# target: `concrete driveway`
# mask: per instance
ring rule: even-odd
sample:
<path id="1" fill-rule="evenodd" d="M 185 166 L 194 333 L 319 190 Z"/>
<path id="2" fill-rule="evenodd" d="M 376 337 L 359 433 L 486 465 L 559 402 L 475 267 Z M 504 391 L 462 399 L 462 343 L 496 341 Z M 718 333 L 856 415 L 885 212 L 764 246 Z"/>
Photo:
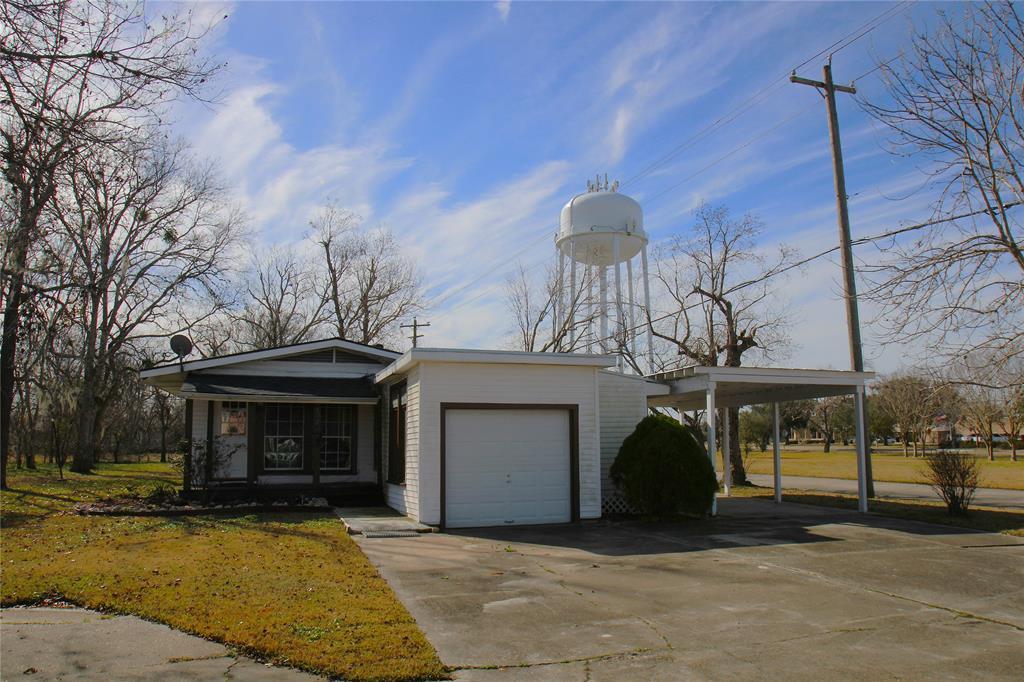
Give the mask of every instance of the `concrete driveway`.
<path id="1" fill-rule="evenodd" d="M 907 679 L 998 678 L 1019 679 L 1024 666 L 1024 539 L 862 515 L 843 511 L 746 499 L 724 499 L 717 520 L 661 525 L 598 523 L 579 526 L 508 528 L 401 538 L 358 538 L 360 545 L 404 601 L 446 663 L 456 668 L 458 679 L 596 680 L 716 678 L 767 679 L 900 678 Z"/>

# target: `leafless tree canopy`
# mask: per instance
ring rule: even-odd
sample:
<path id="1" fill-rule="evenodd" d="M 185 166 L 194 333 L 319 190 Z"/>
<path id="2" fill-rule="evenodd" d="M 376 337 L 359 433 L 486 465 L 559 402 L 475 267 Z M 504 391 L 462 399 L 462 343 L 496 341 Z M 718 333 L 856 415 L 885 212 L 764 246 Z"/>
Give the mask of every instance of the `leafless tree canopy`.
<path id="1" fill-rule="evenodd" d="M 2 298 L 3 334 L 0 350 L 0 487 L 6 486 L 6 461 L 10 446 L 10 420 L 14 405 L 14 383 L 22 320 L 29 316 L 36 296 L 50 287 L 34 269 L 51 267 L 42 254 L 51 228 L 44 214 L 58 198 L 58 177 L 72 173 L 68 168 L 98 151 L 135 138 L 143 127 L 159 125 L 164 106 L 181 95 L 195 96 L 218 67 L 201 56 L 200 41 L 208 27 L 193 27 L 191 12 L 168 12 L 156 17 L 147 16 L 144 3 L 123 3 L 112 0 L 52 0 L 39 3 L 8 0 L 0 3 L 0 158 L 2 164 L 4 229 Z"/>
<path id="2" fill-rule="evenodd" d="M 745 354 L 755 350 L 767 358 L 784 351 L 788 344 L 786 307 L 775 294 L 781 280 L 775 276 L 792 266 L 796 253 L 784 245 L 774 254 L 765 254 L 756 243 L 764 228 L 757 218 L 749 214 L 735 220 L 726 208 L 702 204 L 695 213 L 695 223 L 689 234 L 677 236 L 656 253 L 656 291 L 668 308 L 664 320 L 654 323 L 654 335 L 675 350 L 683 364 L 741 367 Z M 737 484 L 746 481 L 740 449 L 738 409 L 731 407 L 731 462 Z M 649 310 L 648 320 L 664 317 Z"/>
<path id="3" fill-rule="evenodd" d="M 529 270 L 520 264 L 516 272 L 508 277 L 505 284 L 505 296 L 506 308 L 511 315 L 514 326 L 510 334 L 509 342 L 512 349 L 541 352 L 579 352 L 597 340 L 591 332 L 597 313 L 587 307 L 587 292 L 593 283 L 585 268 L 581 269 L 575 292 L 569 292 L 567 273 L 562 273 L 563 289 L 560 300 L 558 266 L 554 265 L 545 269 L 539 281 L 531 276 Z"/>
<path id="4" fill-rule="evenodd" d="M 1024 353 L 1024 254 L 1021 243 L 1024 180 L 1024 19 L 1012 3 L 966 4 L 959 13 L 940 12 L 936 29 L 915 34 L 905 57 L 882 66 L 888 95 L 885 101 L 865 103 L 866 109 L 892 133 L 895 153 L 913 157 L 929 177 L 929 187 L 939 191 L 934 210 L 937 218 L 977 212 L 977 216 L 933 225 L 911 240 L 889 244 L 887 259 L 868 270 L 873 286 L 865 293 L 882 307 L 879 322 L 889 341 L 902 343 L 914 338 L 927 341 L 930 350 L 952 358 L 983 350 L 998 362 Z"/>

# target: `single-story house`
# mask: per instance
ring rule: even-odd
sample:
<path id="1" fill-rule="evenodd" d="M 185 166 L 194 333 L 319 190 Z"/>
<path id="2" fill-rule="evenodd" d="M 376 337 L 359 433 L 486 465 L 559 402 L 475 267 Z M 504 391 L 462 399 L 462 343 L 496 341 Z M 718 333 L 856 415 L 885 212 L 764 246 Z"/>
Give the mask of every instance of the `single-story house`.
<path id="1" fill-rule="evenodd" d="M 617 359 L 606 355 L 422 348 L 400 353 L 335 338 L 270 349 L 174 363 L 146 369 L 141 373 L 145 382 L 186 399 L 186 430 L 192 441 L 190 480 L 225 489 L 288 490 L 359 502 L 375 497 L 421 523 L 449 527 L 555 523 L 597 518 L 622 506 L 607 476 L 622 441 L 648 412 L 648 397 L 669 392 L 666 384 L 610 371 Z"/>

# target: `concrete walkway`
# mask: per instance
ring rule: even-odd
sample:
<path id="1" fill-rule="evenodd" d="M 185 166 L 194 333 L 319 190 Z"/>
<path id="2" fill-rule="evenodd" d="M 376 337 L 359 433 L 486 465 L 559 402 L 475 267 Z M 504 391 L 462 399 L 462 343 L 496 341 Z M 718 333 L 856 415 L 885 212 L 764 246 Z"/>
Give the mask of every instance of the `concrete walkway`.
<path id="1" fill-rule="evenodd" d="M 335 513 L 344 524 L 348 533 L 352 535 L 385 536 L 410 535 L 421 533 L 434 532 L 436 529 L 418 522 L 388 507 L 380 506 L 376 507 L 341 507 L 335 508 Z"/>
<path id="2" fill-rule="evenodd" d="M 0 680 L 93 680 L 105 682 L 112 680 L 239 680 L 295 682 L 322 679 L 297 670 L 268 666 L 242 656 L 236 656 L 224 645 L 209 641 L 131 616 L 111 616 L 83 609 L 43 608 L 13 608 L 0 610 Z"/>
<path id="3" fill-rule="evenodd" d="M 782 485 L 784 490 L 788 488 L 855 494 L 857 493 L 857 482 L 853 480 L 833 478 L 790 476 L 783 474 Z M 875 481 L 875 492 L 878 497 L 885 497 L 936 501 L 940 499 L 932 488 L 923 484 L 901 483 Z M 988 488 L 979 488 L 975 495 L 973 504 L 980 506 L 999 507 L 1017 510 L 1024 510 L 1024 491 Z M 772 475 L 748 474 L 750 481 L 756 485 L 770 487 L 774 486 Z"/>

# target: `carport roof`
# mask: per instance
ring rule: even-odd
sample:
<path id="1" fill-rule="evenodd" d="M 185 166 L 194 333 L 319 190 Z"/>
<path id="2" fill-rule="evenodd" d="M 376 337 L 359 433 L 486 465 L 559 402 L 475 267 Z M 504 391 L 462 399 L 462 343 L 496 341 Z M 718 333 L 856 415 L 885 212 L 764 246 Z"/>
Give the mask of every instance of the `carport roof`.
<path id="1" fill-rule="evenodd" d="M 833 370 L 781 368 L 688 366 L 652 375 L 650 379 L 668 385 L 667 394 L 649 396 L 648 402 L 652 406 L 690 410 L 705 409 L 708 389 L 714 386 L 716 407 L 738 407 L 746 405 L 816 398 L 853 393 L 873 378 L 875 373 Z"/>

